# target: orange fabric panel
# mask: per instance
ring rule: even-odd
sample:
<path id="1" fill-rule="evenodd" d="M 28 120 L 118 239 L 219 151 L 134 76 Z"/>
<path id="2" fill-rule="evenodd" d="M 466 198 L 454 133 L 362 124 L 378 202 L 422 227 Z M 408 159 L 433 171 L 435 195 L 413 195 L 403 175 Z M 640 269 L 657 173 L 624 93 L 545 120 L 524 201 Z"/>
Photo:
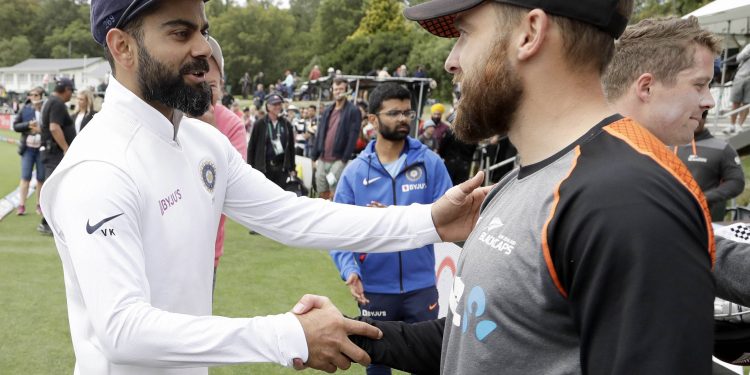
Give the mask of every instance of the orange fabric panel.
<path id="1" fill-rule="evenodd" d="M 570 176 L 576 167 L 578 159 L 581 153 L 579 145 L 574 149 L 575 155 L 573 161 L 569 170 L 565 177 L 557 184 L 554 190 L 554 198 L 549 215 L 542 229 L 542 247 L 544 259 L 549 273 L 555 286 L 564 298 L 568 298 L 568 293 L 564 288 L 558 276 L 552 259 L 548 241 L 548 227 L 556 211 L 560 198 L 560 187 Z"/>
<path id="2" fill-rule="evenodd" d="M 642 154 L 650 157 L 658 164 L 668 171 L 680 181 L 696 199 L 701 206 L 708 233 L 708 250 L 711 258 L 712 268 L 715 261 L 715 244 L 711 222 L 711 218 L 706 199 L 701 189 L 690 172 L 681 160 L 676 156 L 660 141 L 651 133 L 639 124 L 628 118 L 624 118 L 604 127 L 604 130 L 613 136 L 624 141 L 636 151 Z"/>

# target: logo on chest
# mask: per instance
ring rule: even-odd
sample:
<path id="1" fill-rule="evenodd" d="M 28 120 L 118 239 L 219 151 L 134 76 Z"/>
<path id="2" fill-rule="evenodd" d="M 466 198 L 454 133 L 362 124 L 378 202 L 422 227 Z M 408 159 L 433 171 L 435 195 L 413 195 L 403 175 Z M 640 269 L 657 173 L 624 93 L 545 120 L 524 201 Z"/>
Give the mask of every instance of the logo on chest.
<path id="1" fill-rule="evenodd" d="M 163 216 L 167 210 L 175 205 L 182 199 L 182 194 L 179 188 L 172 193 L 165 197 L 159 200 L 160 213 Z"/>
<path id="2" fill-rule="evenodd" d="M 200 176 L 202 180 L 204 186 L 210 194 L 212 193 L 215 186 L 216 180 L 216 169 L 215 165 L 212 161 L 208 160 L 203 160 L 200 165 Z"/>
<path id="3" fill-rule="evenodd" d="M 691 162 L 707 163 L 708 162 L 707 158 L 701 157 L 697 155 L 692 154 L 688 156 L 688 161 Z"/>
<path id="4" fill-rule="evenodd" d="M 491 219 L 490 223 L 487 226 L 480 234 L 478 237 L 478 241 L 485 244 L 491 248 L 496 250 L 506 255 L 510 255 L 516 246 L 516 241 L 502 234 L 498 233 L 500 228 L 501 228 L 505 225 L 500 218 L 496 217 Z"/>

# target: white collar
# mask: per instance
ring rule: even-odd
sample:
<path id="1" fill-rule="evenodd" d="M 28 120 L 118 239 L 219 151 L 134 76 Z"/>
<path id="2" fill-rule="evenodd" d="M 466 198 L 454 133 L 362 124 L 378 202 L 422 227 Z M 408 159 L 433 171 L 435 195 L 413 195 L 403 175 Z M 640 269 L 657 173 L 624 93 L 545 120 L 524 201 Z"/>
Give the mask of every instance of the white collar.
<path id="1" fill-rule="evenodd" d="M 145 128 L 153 132 L 160 137 L 173 141 L 176 140 L 180 122 L 182 121 L 183 115 L 181 111 L 174 109 L 171 121 L 167 120 L 160 112 L 137 96 L 131 91 L 120 83 L 112 76 L 110 79 L 105 95 L 105 99 L 102 109 L 117 111 L 135 123 L 139 123 Z"/>

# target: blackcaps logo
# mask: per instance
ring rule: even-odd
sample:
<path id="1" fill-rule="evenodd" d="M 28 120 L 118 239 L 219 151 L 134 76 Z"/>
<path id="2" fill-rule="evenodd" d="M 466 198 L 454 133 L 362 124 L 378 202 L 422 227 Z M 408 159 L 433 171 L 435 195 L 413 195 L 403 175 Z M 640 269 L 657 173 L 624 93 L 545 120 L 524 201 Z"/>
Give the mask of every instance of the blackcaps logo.
<path id="1" fill-rule="evenodd" d="M 208 191 L 212 193 L 215 185 L 216 177 L 216 170 L 215 166 L 212 162 L 208 160 L 204 160 L 200 166 L 200 171 L 201 177 L 205 187 Z"/>
<path id="2" fill-rule="evenodd" d="M 407 180 L 414 182 L 419 181 L 423 174 L 423 170 L 421 166 L 414 166 L 407 171 L 405 175 L 406 175 Z"/>

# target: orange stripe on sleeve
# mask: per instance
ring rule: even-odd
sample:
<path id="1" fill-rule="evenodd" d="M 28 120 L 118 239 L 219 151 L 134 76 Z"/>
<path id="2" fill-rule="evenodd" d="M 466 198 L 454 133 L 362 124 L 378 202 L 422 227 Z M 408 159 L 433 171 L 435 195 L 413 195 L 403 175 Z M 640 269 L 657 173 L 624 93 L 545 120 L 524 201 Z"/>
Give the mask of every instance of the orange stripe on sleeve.
<path id="1" fill-rule="evenodd" d="M 609 134 L 625 142 L 638 152 L 651 158 L 658 164 L 673 175 L 695 198 L 701 207 L 708 234 L 708 242 L 707 246 L 711 260 L 712 268 L 715 262 L 715 244 L 710 213 L 705 196 L 690 172 L 681 160 L 667 149 L 668 148 L 651 133 L 639 124 L 627 117 L 604 127 Z"/>
<path id="2" fill-rule="evenodd" d="M 554 198 L 549 215 L 542 229 L 542 248 L 546 266 L 554 284 L 563 297 L 567 298 L 568 294 L 560 281 L 551 256 L 548 239 L 548 227 L 556 211 L 560 198 L 560 187 L 570 176 L 575 168 L 578 160 L 581 153 L 580 146 L 576 146 L 574 150 L 575 154 L 571 167 L 567 174 L 556 186 L 554 190 Z"/>

